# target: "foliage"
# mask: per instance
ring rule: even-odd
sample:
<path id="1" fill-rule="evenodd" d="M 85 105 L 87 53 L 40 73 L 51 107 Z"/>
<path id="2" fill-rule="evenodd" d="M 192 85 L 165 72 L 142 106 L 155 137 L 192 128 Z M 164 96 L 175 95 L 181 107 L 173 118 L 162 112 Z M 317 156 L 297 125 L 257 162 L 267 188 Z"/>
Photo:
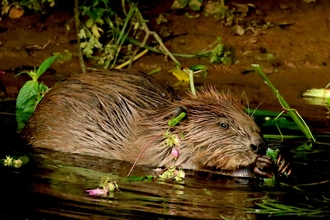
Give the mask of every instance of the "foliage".
<path id="1" fill-rule="evenodd" d="M 297 125 L 291 118 L 289 114 L 285 113 L 281 114 L 281 112 L 272 111 L 259 109 L 252 109 L 248 110 L 246 109 L 247 112 L 253 111 L 253 117 L 258 124 L 259 124 L 263 127 L 273 127 L 277 126 L 279 128 L 283 128 L 293 130 L 300 130 L 300 129 Z"/>
<path id="2" fill-rule="evenodd" d="M 176 166 L 172 166 L 169 168 L 164 172 L 158 175 L 159 180 L 162 182 L 166 181 L 167 180 L 172 180 L 172 179 L 178 182 L 182 182 L 185 177 L 185 173 L 182 168 L 177 168 Z"/>
<path id="3" fill-rule="evenodd" d="M 25 124 L 34 111 L 35 108 L 41 100 L 46 92 L 48 91 L 48 87 L 44 84 L 42 82 L 38 82 L 39 77 L 47 70 L 52 63 L 56 60 L 57 56 L 52 56 L 47 59 L 41 63 L 40 67 L 36 70 L 28 72 L 22 72 L 17 75 L 26 74 L 28 75 L 33 79 L 26 82 L 20 90 L 16 102 L 16 118 L 18 125 L 18 130 L 21 131 L 24 127 Z"/>
<path id="4" fill-rule="evenodd" d="M 1 9 L 2 15 L 8 14 L 10 11 L 12 7 L 28 8 L 29 9 L 34 11 L 39 12 L 39 11 L 44 12 L 44 10 L 46 6 L 53 7 L 55 6 L 55 0 L 23 0 L 19 1 L 15 0 L 1 0 Z"/>
<path id="5" fill-rule="evenodd" d="M 204 9 L 204 14 L 207 16 L 213 16 L 217 19 L 219 20 L 223 20 L 225 23 L 225 25 L 231 25 L 235 19 L 235 17 L 232 11 L 228 9 L 228 6 L 225 6 L 224 1 L 225 0 L 222 0 L 218 1 L 208 1 Z"/>
<path id="6" fill-rule="evenodd" d="M 112 69 L 118 60 L 122 62 L 131 59 L 132 49 L 132 45 L 129 44 L 124 46 L 124 42 L 129 34 L 133 35 L 134 38 L 138 38 L 140 29 L 141 21 L 137 7 L 135 4 L 131 3 L 128 13 L 123 6 L 124 20 L 109 6 L 109 1 L 101 0 L 93 0 L 90 5 L 85 4 L 81 6 L 81 15 L 87 17 L 86 21 L 81 23 L 80 31 L 78 36 L 82 41 L 80 45 L 82 49 L 83 53 L 87 57 L 96 59 L 98 63 L 105 66 L 106 69 L 109 65 Z M 95 55 L 96 52 L 101 52 L 99 56 Z M 121 51 L 125 50 L 125 54 Z M 105 29 L 109 31 L 104 32 Z"/>
<path id="7" fill-rule="evenodd" d="M 218 38 L 217 41 L 218 42 L 216 46 L 212 51 L 210 55 L 210 62 L 216 64 L 226 64 L 231 54 L 231 52 L 227 50 L 226 51 L 223 42 L 222 44 L 221 38 Z"/>
<path id="8" fill-rule="evenodd" d="M 216 41 L 209 45 L 208 48 L 211 47 L 213 47 L 213 49 L 207 50 L 206 49 L 198 54 L 198 56 L 205 57 L 209 58 L 211 63 L 218 64 L 226 64 L 231 61 L 231 57 L 232 55 L 230 50 L 228 50 L 222 42 L 222 39 L 219 37 L 217 37 Z"/>
<path id="9" fill-rule="evenodd" d="M 174 1 L 171 8 L 174 9 L 181 9 L 187 7 L 187 6 L 194 11 L 198 11 L 200 10 L 203 3 L 203 0 L 174 0 Z"/>

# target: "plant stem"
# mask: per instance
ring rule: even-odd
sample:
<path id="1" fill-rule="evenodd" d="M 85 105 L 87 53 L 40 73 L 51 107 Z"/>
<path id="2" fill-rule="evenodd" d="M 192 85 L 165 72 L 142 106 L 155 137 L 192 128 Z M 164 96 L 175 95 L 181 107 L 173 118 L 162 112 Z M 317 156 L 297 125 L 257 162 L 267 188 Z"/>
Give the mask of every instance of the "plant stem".
<path id="1" fill-rule="evenodd" d="M 125 62 L 121 64 L 114 68 L 117 69 L 121 69 L 125 66 L 129 64 L 133 61 L 134 61 L 138 59 L 144 55 L 148 52 L 148 49 L 145 49 L 145 50 L 133 57 L 133 59 L 129 60 L 128 60 Z"/>
<path id="2" fill-rule="evenodd" d="M 191 93 L 196 96 L 196 92 L 194 82 L 194 74 L 193 73 L 189 73 L 190 83 Z"/>
<path id="3" fill-rule="evenodd" d="M 280 104 L 287 112 L 300 129 L 305 135 L 309 140 L 316 141 L 313 136 L 309 128 L 305 122 L 302 118 L 297 112 L 296 110 L 292 109 L 276 88 L 271 82 L 261 69 L 260 65 L 256 64 L 252 64 L 252 68 L 255 70 L 268 86 L 272 91 L 278 99 Z"/>
<path id="4" fill-rule="evenodd" d="M 131 5 L 130 9 L 126 17 L 122 28 L 118 38 L 115 44 L 118 45 L 118 49 L 113 62 L 111 66 L 111 68 L 113 68 L 117 60 L 120 50 L 120 49 L 126 38 L 128 32 L 129 32 L 128 30 L 126 34 L 125 32 L 126 28 L 130 20 L 133 15 L 133 14 L 136 10 L 138 11 L 135 5 Z M 107 69 L 110 63 L 107 63 L 104 68 L 105 69 Z"/>
<path id="5" fill-rule="evenodd" d="M 152 31 L 150 31 L 148 27 L 139 10 L 137 10 L 138 16 L 139 16 L 139 20 L 141 23 L 143 29 L 146 33 L 146 36 L 143 41 L 142 46 L 144 46 L 149 35 L 153 35 L 155 39 L 156 39 L 160 46 L 164 51 L 166 55 L 167 55 L 173 60 L 177 67 L 180 67 L 181 65 L 180 63 L 166 47 L 163 43 L 162 40 L 156 32 Z"/>
<path id="6" fill-rule="evenodd" d="M 143 147 L 136 159 L 130 170 L 127 175 L 128 176 L 130 176 L 131 173 L 138 161 L 141 156 L 147 148 L 148 146 L 149 148 L 150 144 L 154 142 L 159 136 L 157 136 L 155 137 Z"/>
<path id="7" fill-rule="evenodd" d="M 78 48 L 78 52 L 79 60 L 81 68 L 82 73 L 86 73 L 86 69 L 85 64 L 83 59 L 83 55 L 80 46 L 81 44 L 79 36 L 78 37 L 79 31 L 80 22 L 79 19 L 79 1 L 77 0 L 75 0 L 74 12 L 74 16 L 76 32 L 77 42 Z"/>

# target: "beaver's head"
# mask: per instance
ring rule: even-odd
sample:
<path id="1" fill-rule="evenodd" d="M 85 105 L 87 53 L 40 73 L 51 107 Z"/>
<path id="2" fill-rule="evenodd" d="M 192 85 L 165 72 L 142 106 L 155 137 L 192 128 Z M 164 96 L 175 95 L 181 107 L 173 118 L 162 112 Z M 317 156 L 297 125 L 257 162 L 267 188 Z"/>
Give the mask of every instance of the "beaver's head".
<path id="1" fill-rule="evenodd" d="M 179 147 L 180 157 L 177 162 L 182 162 L 186 167 L 193 166 L 190 168 L 216 168 L 222 170 L 234 171 L 244 167 L 247 167 L 255 163 L 256 159 L 259 155 L 264 155 L 266 151 L 266 146 L 260 130 L 250 115 L 246 114 L 239 100 L 228 93 L 219 93 L 214 87 L 200 91 L 196 96 L 182 99 L 179 103 L 187 112 L 187 117 L 172 130 L 183 137 Z"/>

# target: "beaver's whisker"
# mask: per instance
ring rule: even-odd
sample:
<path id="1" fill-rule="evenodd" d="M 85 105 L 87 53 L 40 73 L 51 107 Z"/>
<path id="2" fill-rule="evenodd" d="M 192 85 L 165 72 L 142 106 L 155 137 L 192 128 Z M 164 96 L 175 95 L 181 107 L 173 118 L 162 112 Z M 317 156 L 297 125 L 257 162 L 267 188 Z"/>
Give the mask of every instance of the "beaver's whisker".
<path id="1" fill-rule="evenodd" d="M 250 115 L 250 110 L 249 101 L 247 96 L 245 92 L 244 91 L 245 100 L 246 98 L 247 110 L 247 114 Z"/>
<path id="2" fill-rule="evenodd" d="M 262 100 L 255 109 L 252 113 L 251 115 L 252 119 L 254 115 L 257 110 L 260 106 L 262 104 L 263 100 Z"/>

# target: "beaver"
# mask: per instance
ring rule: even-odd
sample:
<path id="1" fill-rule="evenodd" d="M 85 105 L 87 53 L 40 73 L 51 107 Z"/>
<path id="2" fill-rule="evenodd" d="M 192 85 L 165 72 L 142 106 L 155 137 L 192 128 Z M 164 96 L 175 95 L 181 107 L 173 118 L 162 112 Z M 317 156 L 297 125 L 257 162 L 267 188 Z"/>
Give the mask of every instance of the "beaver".
<path id="1" fill-rule="evenodd" d="M 262 136 L 261 131 L 251 116 L 245 113 L 244 109 L 239 100 L 229 92 L 220 92 L 211 86 L 199 90 L 196 96 L 189 94 L 179 96 L 170 86 L 162 84 L 154 78 L 144 73 L 114 70 L 110 70 L 77 75 L 67 78 L 53 87 L 44 97 L 37 107 L 22 132 L 22 137 L 35 149 L 43 148 L 70 153 L 96 156 L 133 162 L 137 159 L 137 164 L 159 167 L 166 167 L 173 165 L 181 166 L 185 169 L 204 170 L 216 170 L 222 173 L 234 176 L 265 177 L 271 176 L 274 170 L 270 169 L 274 164 L 269 157 L 265 156 L 266 144 Z M 179 156 L 174 160 L 171 154 L 172 148 L 166 144 L 167 139 L 164 135 L 167 131 L 179 142 L 174 146 Z M 179 112 L 186 112 L 186 117 L 176 125 L 172 127 L 167 122 Z"/>

